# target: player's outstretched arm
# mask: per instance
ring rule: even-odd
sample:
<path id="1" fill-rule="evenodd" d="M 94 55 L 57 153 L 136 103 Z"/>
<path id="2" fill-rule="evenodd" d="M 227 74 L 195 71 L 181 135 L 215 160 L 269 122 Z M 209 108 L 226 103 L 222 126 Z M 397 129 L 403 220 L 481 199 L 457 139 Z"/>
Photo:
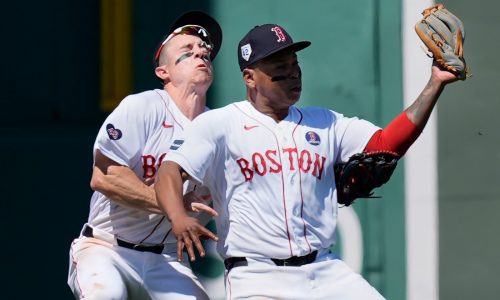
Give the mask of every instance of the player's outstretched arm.
<path id="1" fill-rule="evenodd" d="M 218 239 L 216 235 L 199 223 L 197 219 L 188 215 L 184 206 L 182 191 L 182 168 L 177 164 L 171 161 L 167 161 L 161 164 L 156 177 L 155 186 L 156 197 L 160 208 L 167 216 L 172 226 L 172 231 L 178 240 L 177 254 L 179 262 L 183 259 L 182 253 L 185 246 L 191 261 L 195 261 L 194 248 L 195 246 L 201 257 L 205 256 L 205 251 L 200 238 L 209 238 L 216 241 Z"/>
<path id="2" fill-rule="evenodd" d="M 161 214 L 162 212 L 158 206 L 155 195 L 154 188 L 150 186 L 152 182 L 143 182 L 131 169 L 126 166 L 121 165 L 107 157 L 98 150 L 96 150 L 95 157 L 95 163 L 90 184 L 92 189 L 100 192 L 121 205 L 154 213 Z"/>
<path id="3" fill-rule="evenodd" d="M 446 84 L 456 81 L 458 78 L 455 74 L 445 71 L 434 65 L 432 68 L 432 75 L 424 89 L 415 101 L 402 113 L 398 116 L 385 128 L 376 132 L 372 137 L 365 148 L 365 152 L 384 151 L 392 151 L 397 153 L 402 157 L 408 149 L 420 135 L 427 122 L 438 99 Z"/>
<path id="4" fill-rule="evenodd" d="M 449 83 L 457 81 L 458 79 L 457 75 L 442 69 L 434 63 L 432 67 L 432 73 L 430 78 L 424 89 L 413 103 L 405 111 L 409 119 L 422 130 L 424 128 L 439 97 L 445 86 Z"/>

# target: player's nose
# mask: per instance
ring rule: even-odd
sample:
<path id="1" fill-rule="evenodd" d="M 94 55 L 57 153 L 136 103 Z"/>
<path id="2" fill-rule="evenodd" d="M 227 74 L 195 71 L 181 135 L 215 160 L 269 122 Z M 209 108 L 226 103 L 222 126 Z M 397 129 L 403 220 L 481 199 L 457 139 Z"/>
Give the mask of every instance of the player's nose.
<path id="1" fill-rule="evenodd" d="M 293 69 L 289 76 L 290 79 L 300 79 L 301 77 L 301 68 L 297 66 L 297 67 Z"/>
<path id="2" fill-rule="evenodd" d="M 210 51 L 204 44 L 200 43 L 201 44 L 197 44 L 193 50 L 196 58 L 201 58 L 204 60 L 210 61 Z"/>

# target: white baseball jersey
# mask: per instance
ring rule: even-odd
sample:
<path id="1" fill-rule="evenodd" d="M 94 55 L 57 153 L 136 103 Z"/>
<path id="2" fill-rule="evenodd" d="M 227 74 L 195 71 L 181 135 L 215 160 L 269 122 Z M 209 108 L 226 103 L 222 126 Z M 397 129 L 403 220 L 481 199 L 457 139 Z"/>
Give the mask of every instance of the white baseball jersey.
<path id="1" fill-rule="evenodd" d="M 335 241 L 337 205 L 334 177 L 334 164 L 362 151 L 373 134 L 379 128 L 367 121 L 356 118 L 349 118 L 328 109 L 314 107 L 301 109 L 292 106 L 287 117 L 278 123 L 268 116 L 258 112 L 247 100 L 205 113 L 198 117 L 185 132 L 185 141 L 173 147 L 164 159 L 175 161 L 194 178 L 209 187 L 219 216 L 216 220 L 219 239 L 218 250 L 222 257 L 256 257 L 284 259 L 293 256 L 301 256 L 316 250 L 329 248 Z"/>
<path id="2" fill-rule="evenodd" d="M 167 152 L 171 143 L 181 136 L 184 130 L 191 122 L 179 109 L 164 90 L 155 89 L 137 94 L 127 96 L 107 118 L 100 129 L 94 145 L 94 156 L 97 149 L 101 151 L 104 155 L 118 163 L 129 167 L 139 178 L 146 180 L 154 177 L 162 160 Z M 176 243 L 175 235 L 169 234 L 171 226 L 165 216 L 122 206 L 96 191 L 92 197 L 88 222 L 92 226 L 113 234 L 122 239 L 136 243 L 149 243 L 153 244 L 166 243 Z M 184 186 L 184 192 L 195 187 L 192 183 L 186 182 Z"/>

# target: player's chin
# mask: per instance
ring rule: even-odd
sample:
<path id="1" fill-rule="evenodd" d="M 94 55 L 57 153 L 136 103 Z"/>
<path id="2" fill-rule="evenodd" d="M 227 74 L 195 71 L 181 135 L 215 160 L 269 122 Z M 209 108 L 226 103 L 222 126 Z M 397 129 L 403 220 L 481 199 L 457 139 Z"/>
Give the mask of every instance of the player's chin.
<path id="1" fill-rule="evenodd" d="M 212 83 L 213 79 L 211 72 L 200 72 L 193 77 L 193 81 L 197 82 L 198 83 L 204 83 L 209 85 Z"/>
<path id="2" fill-rule="evenodd" d="M 288 99 L 290 99 L 290 101 L 294 103 L 298 101 L 299 101 L 301 94 L 301 90 L 291 90 L 288 94 Z"/>

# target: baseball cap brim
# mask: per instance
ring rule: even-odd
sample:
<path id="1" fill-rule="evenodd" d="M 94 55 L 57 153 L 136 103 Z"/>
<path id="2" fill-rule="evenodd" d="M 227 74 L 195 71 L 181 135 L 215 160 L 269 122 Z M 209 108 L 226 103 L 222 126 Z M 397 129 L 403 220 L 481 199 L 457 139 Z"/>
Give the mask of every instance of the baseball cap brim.
<path id="1" fill-rule="evenodd" d="M 176 29 L 183 26 L 188 25 L 198 25 L 206 29 L 210 36 L 210 38 L 213 44 L 213 48 L 210 55 L 211 61 L 215 58 L 221 46 L 222 40 L 222 31 L 220 26 L 216 20 L 207 14 L 201 11 L 191 11 L 184 14 L 175 21 L 171 26 L 168 32 L 162 40 L 160 44 L 157 48 L 157 53 L 162 46 L 163 41 Z M 156 60 L 155 58 L 155 63 L 157 63 Z"/>

